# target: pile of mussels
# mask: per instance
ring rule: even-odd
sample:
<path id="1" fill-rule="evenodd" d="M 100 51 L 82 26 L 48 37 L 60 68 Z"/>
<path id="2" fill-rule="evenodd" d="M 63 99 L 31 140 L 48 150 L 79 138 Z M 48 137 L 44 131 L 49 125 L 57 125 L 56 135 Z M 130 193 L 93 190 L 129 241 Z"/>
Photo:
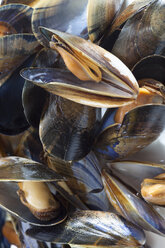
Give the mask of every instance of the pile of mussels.
<path id="1" fill-rule="evenodd" d="M 14 218 L 22 247 L 30 248 L 47 247 L 145 247 L 145 230 L 165 236 L 165 217 L 160 214 L 156 207 L 165 205 L 164 189 L 165 179 L 165 165 L 132 161 L 127 160 L 128 155 L 135 153 L 145 147 L 158 138 L 165 125 L 165 0 L 135 0 L 130 3 L 122 0 L 2 0 L 0 8 L 0 145 L 0 206 L 9 212 Z M 102 118 L 102 108 L 107 108 Z"/>

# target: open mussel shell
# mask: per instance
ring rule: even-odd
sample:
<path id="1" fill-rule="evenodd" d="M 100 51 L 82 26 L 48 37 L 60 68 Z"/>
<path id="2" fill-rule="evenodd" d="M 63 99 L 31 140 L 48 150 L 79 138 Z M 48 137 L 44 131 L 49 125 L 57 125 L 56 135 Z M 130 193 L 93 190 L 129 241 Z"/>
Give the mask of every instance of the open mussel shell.
<path id="1" fill-rule="evenodd" d="M 117 58 L 102 48 L 94 44 L 79 37 L 75 36 L 55 30 L 48 29 L 41 27 L 41 31 L 47 42 L 50 47 L 55 46 L 55 50 L 59 48 L 65 63 L 72 73 L 63 70 L 46 68 L 45 69 L 33 68 L 24 69 L 20 74 L 27 80 L 28 80 L 52 93 L 82 104 L 97 107 L 114 107 L 127 104 L 137 97 L 138 91 L 138 85 L 131 71 Z"/>
<path id="2" fill-rule="evenodd" d="M 98 132 L 98 127 L 101 115 L 100 109 L 78 104 L 63 98 L 54 95 L 50 95 L 48 107 L 45 110 L 41 119 L 39 129 L 40 139 L 43 145 L 44 150 L 49 154 L 56 157 L 66 161 L 78 160 L 87 155 L 90 150 L 96 136 Z"/>
<path id="3" fill-rule="evenodd" d="M 153 1 L 145 8 L 140 11 L 127 21 L 122 30 L 113 48 L 112 52 L 117 56 L 130 68 L 131 68 L 141 59 L 146 56 L 154 54 L 162 54 L 162 56 L 164 52 L 163 50 L 163 46 L 165 39 L 164 31 L 165 27 L 164 23 L 165 7 L 164 2 L 160 0 L 156 0 L 158 1 Z M 129 50 L 129 56 L 127 56 Z"/>
<path id="4" fill-rule="evenodd" d="M 164 130 L 165 116 L 164 111 L 165 113 L 165 106 L 160 104 L 149 104 L 143 106 L 137 107 L 128 112 L 124 117 L 122 124 L 113 124 L 107 127 L 105 127 L 98 137 L 95 144 L 93 148 L 97 154 L 109 160 L 126 157 L 127 155 L 132 154 L 140 150 L 155 140 L 160 134 Z M 113 116 L 110 111 L 110 117 Z M 104 122 L 102 127 L 106 126 Z"/>
<path id="5" fill-rule="evenodd" d="M 82 81 L 75 77 L 72 73 L 67 71 L 63 69 L 39 68 L 28 68 L 22 70 L 20 74 L 25 79 L 30 81 L 34 84 L 41 87 L 47 91 L 56 95 L 58 95 L 72 101 L 93 107 L 112 107 L 121 106 L 132 102 L 132 100 L 126 99 L 121 99 L 117 101 L 115 98 L 104 95 L 108 87 L 101 87 L 103 86 L 91 81 L 86 82 Z"/>
<path id="6" fill-rule="evenodd" d="M 160 174 L 165 173 L 165 165 L 148 162 L 127 161 L 117 161 L 119 162 L 114 162 L 108 163 L 108 166 L 111 171 L 112 171 L 113 175 L 117 176 L 121 181 L 133 188 L 138 192 L 140 193 L 142 180 L 143 181 L 146 178 L 152 178 Z M 129 181 L 128 179 L 129 177 Z"/>
<path id="7" fill-rule="evenodd" d="M 75 1 L 73 0 L 65 1 L 67 0 L 53 0 L 55 1 L 50 0 L 44 1 L 46 0 L 41 0 L 35 7 L 32 17 L 32 26 L 33 32 L 38 41 L 42 44 L 45 44 L 45 40 L 41 34 L 39 30 L 39 26 L 43 26 L 48 28 L 52 28 L 60 30 L 64 32 L 68 32 L 77 35 L 79 35 L 84 38 L 88 38 L 87 25 L 87 5 L 88 1 L 86 0 L 80 0 L 75 3 Z"/>
<path id="8" fill-rule="evenodd" d="M 102 0 L 103 1 L 98 0 L 92 1 L 94 0 L 89 0 L 88 3 L 88 29 L 89 39 L 93 42 L 95 43 L 99 41 L 99 40 L 104 34 L 107 28 L 109 27 L 115 16 L 120 9 L 124 1 L 122 0 L 117 0 L 119 1 L 113 0 L 114 1 Z"/>
<path id="9" fill-rule="evenodd" d="M 44 182 L 64 180 L 62 176 L 58 175 L 55 171 L 53 171 L 44 165 L 42 164 L 29 159 L 19 157 L 15 156 L 10 156 L 8 157 L 0 158 L 0 172 L 1 170 L 0 177 L 0 181 L 31 181 L 35 182 L 40 181 Z"/>
<path id="10" fill-rule="evenodd" d="M 113 98 L 120 98 L 128 100 L 133 99 L 137 97 L 139 87 L 136 80 L 133 75 L 127 67 L 115 56 L 99 46 L 83 39 L 83 38 L 66 33 L 51 29 L 40 27 L 40 30 L 43 36 L 51 48 L 58 51 L 62 57 L 66 65 L 71 72 L 82 81 L 93 81 L 98 83 L 104 89 L 102 94 L 110 96 Z M 121 99 L 117 99 L 118 103 Z"/>
<path id="11" fill-rule="evenodd" d="M 102 171 L 102 177 L 104 185 L 105 190 L 110 201 L 117 211 L 117 212 L 128 220 L 137 225 L 143 229 L 153 232 L 154 232 L 160 235 L 165 235 L 165 226 L 164 219 L 149 205 L 142 199 L 137 196 L 136 196 L 135 192 L 133 192 L 129 189 L 123 184 L 115 178 L 111 176 L 108 170 L 109 169 L 104 168 Z"/>
<path id="12" fill-rule="evenodd" d="M 33 225 L 42 226 L 50 226 L 58 224 L 66 219 L 66 212 L 65 208 L 64 208 L 61 203 L 61 209 L 60 213 L 58 217 L 53 219 L 50 221 L 42 221 L 34 217 L 27 207 L 22 204 L 17 193 L 18 187 L 16 183 L 12 182 L 0 182 L 0 196 L 1 194 L 0 203 L 0 207 L 1 207 L 16 217 L 25 222 L 27 222 Z"/>
<path id="13" fill-rule="evenodd" d="M 75 213 L 71 213 L 67 220 L 56 227 L 46 228 L 35 227 L 29 228 L 26 232 L 26 234 L 38 240 L 61 244 L 77 245 L 80 247 L 82 246 L 93 247 L 139 247 L 145 243 L 145 239 L 143 231 L 134 226 L 120 218 L 116 215 L 109 212 L 93 211 L 76 211 Z"/>

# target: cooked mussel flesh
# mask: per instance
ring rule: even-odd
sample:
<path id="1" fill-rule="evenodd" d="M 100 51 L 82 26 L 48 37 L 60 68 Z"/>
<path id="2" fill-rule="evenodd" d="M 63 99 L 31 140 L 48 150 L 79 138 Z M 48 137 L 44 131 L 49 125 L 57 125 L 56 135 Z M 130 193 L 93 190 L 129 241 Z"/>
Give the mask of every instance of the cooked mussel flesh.
<path id="1" fill-rule="evenodd" d="M 22 203 L 27 206 L 34 215 L 35 217 L 45 221 L 46 220 L 50 220 L 56 217 L 57 217 L 60 212 L 60 203 L 54 198 L 49 189 L 46 183 L 42 182 L 20 182 L 19 184 L 18 182 L 19 188 L 18 193 L 20 197 Z"/>
<path id="2" fill-rule="evenodd" d="M 148 178 L 144 179 L 141 185 L 141 193 L 143 198 L 147 201 L 157 205 L 165 205 L 165 173 L 164 173 L 152 178 Z"/>

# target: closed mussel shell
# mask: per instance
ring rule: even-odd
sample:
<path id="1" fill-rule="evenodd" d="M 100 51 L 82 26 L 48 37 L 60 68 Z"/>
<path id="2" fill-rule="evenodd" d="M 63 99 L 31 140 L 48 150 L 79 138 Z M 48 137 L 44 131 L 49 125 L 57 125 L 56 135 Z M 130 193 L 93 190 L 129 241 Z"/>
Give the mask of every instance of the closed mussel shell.
<path id="1" fill-rule="evenodd" d="M 51 155 L 59 158 L 66 161 L 78 160 L 85 156 L 90 150 L 98 131 L 98 126 L 100 119 L 100 109 L 78 104 L 54 95 L 50 95 L 49 102 L 48 106 L 43 115 L 41 120 L 39 129 L 40 137 L 44 150 L 48 152 Z"/>
<path id="2" fill-rule="evenodd" d="M 41 44 L 45 44 L 45 40 L 42 36 L 39 30 L 39 26 L 43 26 L 48 28 L 52 28 L 60 30 L 64 32 L 68 32 L 76 35 L 80 35 L 81 37 L 88 38 L 87 25 L 87 5 L 88 1 L 86 0 L 79 0 L 75 2 L 74 0 L 68 0 L 70 1 L 64 0 L 50 0 L 44 1 L 46 0 L 41 0 L 35 7 L 32 17 L 32 26 L 33 32 L 35 35 L 37 39 Z"/>
<path id="3" fill-rule="evenodd" d="M 136 14 L 126 22 L 113 48 L 112 52 L 117 56 L 130 68 L 131 68 L 141 59 L 146 56 L 154 54 L 164 54 L 163 48 L 163 44 L 165 39 L 164 30 L 165 26 L 164 25 L 164 20 L 165 6 L 163 1 L 158 0 L 150 3 L 146 8 L 142 9 Z M 130 55 L 131 56 L 127 56 L 128 50 Z"/>
<path id="4" fill-rule="evenodd" d="M 135 192 L 133 192 L 129 189 L 123 184 L 111 175 L 107 169 L 103 169 L 102 173 L 102 177 L 105 189 L 105 190 L 110 201 L 117 211 L 117 212 L 128 220 L 142 228 L 146 230 L 151 231 L 157 233 L 161 235 L 165 235 L 165 226 L 164 219 L 149 205 L 142 199 L 137 196 L 136 196 Z"/>
<path id="5" fill-rule="evenodd" d="M 93 211 L 76 211 L 75 213 L 71 213 L 68 219 L 64 222 L 58 225 L 57 227 L 45 228 L 34 227 L 30 228 L 26 231 L 27 235 L 28 235 L 38 240 L 62 244 L 77 245 L 80 247 L 82 246 L 95 247 L 139 247 L 145 243 L 145 239 L 143 231 L 132 225 L 124 220 L 118 216 L 109 212 Z"/>
<path id="6" fill-rule="evenodd" d="M 160 104 L 149 104 L 143 106 L 137 107 L 129 111 L 124 117 L 122 124 L 113 124 L 107 127 L 105 127 L 98 137 L 94 146 L 94 149 L 99 156 L 99 154 L 106 159 L 112 160 L 117 158 L 121 158 L 134 153 L 143 148 L 149 144 L 157 138 L 164 129 L 165 118 L 164 118 L 165 106 Z M 110 111 L 110 116 L 112 116 L 111 113 Z M 102 124 L 105 126 L 105 123 Z"/>

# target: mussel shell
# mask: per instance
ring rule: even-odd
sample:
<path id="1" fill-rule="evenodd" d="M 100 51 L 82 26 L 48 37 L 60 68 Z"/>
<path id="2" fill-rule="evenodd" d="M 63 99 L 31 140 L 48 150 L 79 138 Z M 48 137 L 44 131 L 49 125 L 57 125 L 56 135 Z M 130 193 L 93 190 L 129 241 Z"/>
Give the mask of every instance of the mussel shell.
<path id="1" fill-rule="evenodd" d="M 66 179 L 66 182 L 69 187 L 74 193 L 75 194 L 79 195 L 89 193 L 87 192 L 94 193 L 98 193 L 102 191 L 103 187 L 101 179 L 101 174 L 99 162 L 93 152 L 90 152 L 83 158 L 81 160 L 75 161 L 71 163 L 65 162 L 48 155 L 47 161 L 49 168 L 53 169 L 55 171 L 60 175 Z"/>
<path id="2" fill-rule="evenodd" d="M 54 170 L 59 174 L 66 177 L 65 186 L 63 182 L 53 184 L 55 187 L 63 196 L 68 201 L 77 208 L 82 209 L 100 210 L 107 211 L 111 209 L 109 202 L 103 189 L 103 186 L 101 181 L 100 166 L 98 161 L 96 157 L 92 151 L 87 156 L 80 160 L 70 163 L 61 161 L 54 158 L 55 157 L 48 156 L 48 160 L 47 162 L 49 167 Z M 72 200 L 74 196 L 74 201 Z M 83 207 L 82 202 L 84 205 Z M 69 186 L 69 191 L 68 189 Z M 71 194 L 72 191 L 72 196 Z"/>
<path id="3" fill-rule="evenodd" d="M 101 86 L 103 92 L 102 94 L 107 96 L 116 97 L 119 103 L 120 98 L 128 100 L 136 98 L 138 93 L 139 87 L 137 82 L 135 78 L 131 72 L 125 64 L 115 56 L 111 53 L 101 47 L 86 40 L 80 37 L 52 29 L 48 29 L 44 27 L 40 27 L 40 30 L 45 40 L 52 49 L 56 49 L 60 52 L 59 47 L 61 47 L 63 52 L 67 49 L 67 56 L 62 56 L 69 70 L 75 75 L 83 81 L 87 81 L 92 80 L 98 83 L 99 81 L 98 87 Z M 64 59 L 70 56 L 76 60 L 75 64 L 79 66 L 79 70 L 75 70 L 74 70 L 73 66 L 69 66 L 66 59 Z M 83 71 L 84 70 L 86 74 L 85 77 L 79 77 L 79 72 L 80 70 L 80 75 Z M 85 62 L 86 68 L 84 65 Z M 94 92 L 98 90 L 94 90 Z"/>
<path id="4" fill-rule="evenodd" d="M 54 95 L 50 95 L 50 98 L 48 106 L 44 113 L 40 122 L 39 132 L 41 141 L 43 145 L 44 150 L 48 152 L 51 155 L 59 158 L 63 160 L 68 161 L 78 160 L 85 156 L 90 150 L 98 131 L 98 126 L 100 119 L 100 109 L 78 104 Z"/>
<path id="5" fill-rule="evenodd" d="M 19 71 L 25 66 L 29 66 L 33 57 L 30 57 L 25 63 L 16 70 L 15 71 L 10 77 L 0 88 L 0 133 L 6 134 L 9 135 L 15 135 L 20 133 L 26 130 L 29 126 L 29 125 L 25 117 L 22 104 L 22 89 L 24 84 L 24 80 L 19 76 Z"/>
<path id="6" fill-rule="evenodd" d="M 34 127 L 38 129 L 41 116 L 46 100 L 48 96 L 47 92 L 43 89 L 42 88 L 35 85 L 31 82 L 26 80 L 25 83 L 22 94 L 22 99 L 24 110 L 25 115 L 28 122 Z M 32 64 L 33 67 L 42 67 L 40 68 L 49 67 L 53 67 L 57 66 L 58 62 L 58 56 L 56 52 L 57 51 L 53 51 L 50 49 L 46 49 L 47 48 L 40 50 L 40 51 L 36 56 Z"/>
<path id="7" fill-rule="evenodd" d="M 7 35 L 0 38 L 0 85 L 2 85 L 16 68 L 17 68 L 31 55 L 35 53 L 38 49 L 39 44 L 38 43 L 35 38 L 33 34 L 15 34 L 11 35 Z"/>
<path id="8" fill-rule="evenodd" d="M 29 223 L 26 223 L 21 221 L 17 218 L 14 219 L 15 225 L 15 227 L 17 232 L 19 236 L 20 241 L 22 245 L 22 247 L 36 248 L 48 248 L 48 245 L 47 247 L 46 242 L 41 242 L 37 240 L 33 239 L 25 234 L 26 229 L 31 227 Z M 52 246 L 51 248 L 53 248 Z"/>
<path id="9" fill-rule="evenodd" d="M 118 29 L 129 19 L 138 12 L 142 9 L 143 9 L 148 5 L 155 0 L 140 0 L 136 1 L 137 0 L 133 1 L 130 1 L 132 2 L 121 11 L 117 14 L 115 19 L 112 24 L 110 28 L 110 33 L 109 31 L 108 36 L 114 32 L 114 31 Z M 129 0 L 128 2 L 130 2 Z"/>
<path id="10" fill-rule="evenodd" d="M 107 211 L 114 212 L 114 209 L 110 203 L 105 192 L 104 187 L 103 190 L 99 192 L 95 191 L 83 194 L 79 194 L 79 198 L 85 203 L 88 208 L 88 209 L 92 210 Z"/>
<path id="11" fill-rule="evenodd" d="M 0 196 L 1 194 L 0 203 L 0 207 L 1 207 L 16 217 L 20 219 L 25 222 L 27 222 L 33 225 L 42 226 L 52 226 L 60 223 L 66 219 L 66 212 L 65 208 L 61 205 L 61 211 L 60 215 L 56 218 L 50 221 L 41 221 L 33 216 L 29 209 L 22 204 L 17 193 L 18 187 L 16 183 L 12 182 L 0 182 Z"/>
<path id="12" fill-rule="evenodd" d="M 131 68 L 141 59 L 146 56 L 151 55 L 156 53 L 161 54 L 163 53 L 162 49 L 165 39 L 164 31 L 165 27 L 164 24 L 164 20 L 165 6 L 163 1 L 159 0 L 152 2 L 145 8 L 140 11 L 127 21 L 122 30 L 113 48 L 112 52 L 117 56 L 130 68 Z M 129 52 L 129 56 L 127 56 L 128 54 Z"/>
<path id="13" fill-rule="evenodd" d="M 137 80 L 148 78 L 151 78 L 156 80 L 162 83 L 165 83 L 165 72 L 164 74 L 165 66 L 165 56 L 158 55 L 154 54 L 146 57 L 142 59 L 137 63 L 136 63 L 132 69 L 132 71 Z"/>
<path id="14" fill-rule="evenodd" d="M 127 222 L 118 216 L 114 214 L 108 212 L 94 211 L 78 211 L 74 213 L 71 213 L 68 219 L 64 222 L 60 224 L 56 227 L 46 228 L 33 227 L 27 230 L 26 234 L 38 240 L 56 243 L 82 246 L 93 247 L 123 247 L 139 246 L 144 244 L 145 240 L 144 233 L 136 227 Z"/>
<path id="15" fill-rule="evenodd" d="M 115 16 L 120 9 L 124 1 L 122 0 L 117 0 L 119 1 L 113 0 L 114 1 L 102 0 L 103 1 L 98 0 L 92 1 L 94 0 L 89 0 L 88 3 L 88 29 L 89 39 L 93 42 L 95 43 L 99 41 L 99 40 L 104 34 L 106 30 L 111 24 Z"/>
<path id="16" fill-rule="evenodd" d="M 51 188 L 55 189 L 55 191 L 59 192 L 60 195 L 68 202 L 77 209 L 86 210 L 90 209 L 82 202 L 80 198 L 71 191 L 67 185 L 66 182 L 61 182 L 63 183 L 57 182 L 52 182 L 51 184 Z"/>
<path id="17" fill-rule="evenodd" d="M 31 19 L 33 10 L 32 8 L 22 4 L 8 4 L 10 5 L 6 5 L 0 8 L 0 25 L 6 24 L 7 26 L 11 26 L 12 29 L 16 31 L 14 33 L 20 34 L 23 33 L 32 33 L 31 24 Z M 13 33 L 7 32 L 6 35 L 10 35 Z M 1 36 L 0 38 L 1 40 Z"/>
<path id="18" fill-rule="evenodd" d="M 17 156 L 26 158 L 31 159 L 38 162 L 42 163 L 44 159 L 44 156 L 41 142 L 39 137 L 39 133 L 38 130 L 32 127 L 25 131 L 25 132 L 23 136 L 20 140 L 19 144 L 15 153 L 16 155 Z"/>
<path id="19" fill-rule="evenodd" d="M 75 1 L 73 0 L 68 0 L 70 1 L 64 0 L 53 0 L 55 1 L 50 0 L 44 1 L 46 0 L 41 0 L 34 9 L 32 17 L 32 28 L 33 32 L 37 39 L 41 44 L 46 44 L 39 30 L 39 26 L 43 26 L 48 28 L 52 28 L 60 30 L 64 32 L 68 32 L 77 35 L 79 35 L 85 38 L 88 38 L 87 25 L 87 5 L 88 1 L 86 0 L 80 0 L 75 3 Z"/>
<path id="20" fill-rule="evenodd" d="M 11 4 L 15 3 L 13 4 L 22 4 L 27 5 L 32 7 L 36 7 L 35 6 L 38 2 L 39 1 L 41 0 L 2 0 L 1 3 L 1 5 Z"/>
<path id="21" fill-rule="evenodd" d="M 143 106 L 137 107 L 128 112 L 125 116 L 122 124 L 113 124 L 103 130 L 98 137 L 95 144 L 93 148 L 97 154 L 106 159 L 111 160 L 118 158 L 122 158 L 134 153 L 143 148 L 155 140 L 160 134 L 164 129 L 164 125 L 165 121 L 164 116 L 165 106 L 157 104 L 149 104 Z M 101 125 L 105 126 L 105 122 Z"/>
<path id="22" fill-rule="evenodd" d="M 100 83 L 96 84 L 95 82 L 89 81 L 85 82 L 78 79 L 70 72 L 63 69 L 57 68 L 52 69 L 50 68 L 25 68 L 20 72 L 21 76 L 27 80 L 29 80 L 36 85 L 41 87 L 47 91 L 56 95 L 58 95 L 67 99 L 75 102 L 93 107 L 111 107 L 122 106 L 132 102 L 133 99 L 120 98 L 116 98 L 112 96 L 108 96 L 109 92 L 109 88 L 105 85 Z"/>
<path id="23" fill-rule="evenodd" d="M 36 182 L 38 181 L 42 182 L 57 181 L 63 180 L 63 177 L 58 174 L 47 167 L 47 166 L 29 159 L 19 157 L 15 156 L 8 156 L 10 157 L 6 157 L 0 158 L 0 172 L 1 170 L 0 177 L 0 181 L 15 181 L 19 182 L 24 181 L 32 181 Z"/>
<path id="24" fill-rule="evenodd" d="M 148 162 L 128 161 L 121 161 L 117 162 L 114 162 L 108 163 L 108 166 L 112 172 L 112 174 L 119 178 L 121 181 L 133 188 L 138 192 L 140 193 L 142 180 L 143 181 L 146 178 L 152 178 L 162 173 L 165 173 L 165 165 Z M 128 179 L 129 177 L 129 181 Z"/>
<path id="25" fill-rule="evenodd" d="M 107 196 L 114 206 L 118 213 L 136 225 L 143 229 L 157 233 L 161 235 L 165 235 L 165 224 L 163 218 L 148 204 L 142 199 L 140 197 L 136 196 L 135 192 L 133 192 L 123 184 L 115 178 L 114 177 L 110 175 L 109 171 L 105 168 L 102 172 L 102 177 L 105 189 Z"/>

